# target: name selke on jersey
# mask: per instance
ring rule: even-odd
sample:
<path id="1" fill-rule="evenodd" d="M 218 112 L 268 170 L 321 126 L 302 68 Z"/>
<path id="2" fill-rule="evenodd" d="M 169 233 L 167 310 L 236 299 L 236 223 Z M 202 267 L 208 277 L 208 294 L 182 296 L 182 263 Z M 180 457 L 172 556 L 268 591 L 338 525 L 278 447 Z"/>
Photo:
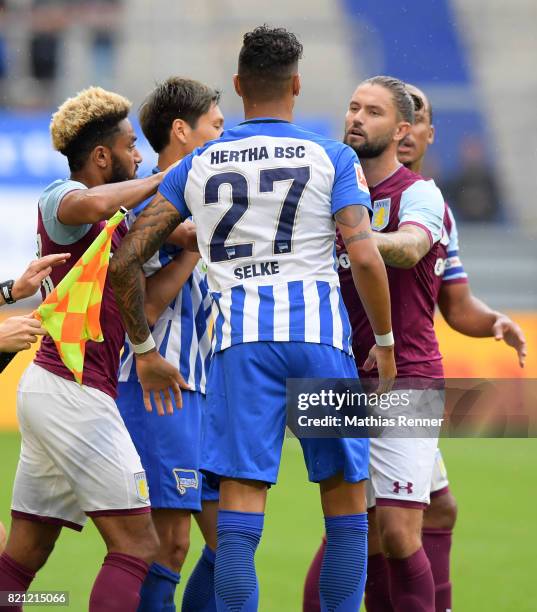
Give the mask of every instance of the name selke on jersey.
<path id="1" fill-rule="evenodd" d="M 208 270 L 207 280 L 214 302 L 215 352 L 240 343 L 264 341 L 295 341 L 328 344 L 351 353 L 351 329 L 341 294 L 335 256 L 335 212 L 349 205 L 361 204 L 371 209 L 368 189 L 356 154 L 347 146 L 306 131 L 291 123 L 269 118 L 246 121 L 187 157 L 169 173 L 159 188 L 160 193 L 176 207 L 183 219 L 191 214 L 196 225 L 200 251 Z"/>

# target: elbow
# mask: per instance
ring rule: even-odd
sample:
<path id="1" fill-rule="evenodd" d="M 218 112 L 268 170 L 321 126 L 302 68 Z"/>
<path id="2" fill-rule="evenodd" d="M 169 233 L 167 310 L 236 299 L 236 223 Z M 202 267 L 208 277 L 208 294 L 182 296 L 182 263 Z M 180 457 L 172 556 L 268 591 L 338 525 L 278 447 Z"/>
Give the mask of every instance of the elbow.
<path id="1" fill-rule="evenodd" d="M 404 269 L 411 269 L 415 267 L 419 262 L 422 258 L 422 255 L 417 248 L 412 248 L 407 250 L 403 257 L 401 257 L 396 267 Z"/>
<path id="2" fill-rule="evenodd" d="M 367 272 L 372 270 L 380 266 L 384 267 L 382 260 L 379 253 L 374 251 L 370 253 L 361 253 L 357 256 L 350 257 L 350 261 L 352 268 L 359 272 Z"/>

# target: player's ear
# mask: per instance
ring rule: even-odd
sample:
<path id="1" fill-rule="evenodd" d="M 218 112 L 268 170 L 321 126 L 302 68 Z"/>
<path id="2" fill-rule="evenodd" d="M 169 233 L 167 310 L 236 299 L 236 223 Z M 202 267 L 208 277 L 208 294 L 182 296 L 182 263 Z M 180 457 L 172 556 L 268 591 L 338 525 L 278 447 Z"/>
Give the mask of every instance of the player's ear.
<path id="1" fill-rule="evenodd" d="M 292 84 L 293 96 L 297 97 L 300 93 L 301 87 L 301 83 L 300 74 L 298 73 L 292 76 Z"/>
<path id="2" fill-rule="evenodd" d="M 397 127 L 393 138 L 396 142 L 400 142 L 411 130 L 411 123 L 404 121 L 402 121 L 397 124 Z"/>
<path id="3" fill-rule="evenodd" d="M 240 78 L 238 74 L 234 74 L 233 77 L 233 81 L 235 92 L 236 92 L 238 96 L 242 98 L 243 96 L 240 83 Z"/>
<path id="4" fill-rule="evenodd" d="M 90 155 L 93 162 L 99 169 L 104 170 L 108 167 L 111 162 L 111 153 L 109 148 L 102 145 L 97 145 L 92 151 Z"/>
<path id="5" fill-rule="evenodd" d="M 191 129 L 187 122 L 179 118 L 177 118 L 173 121 L 171 130 L 173 135 L 182 145 L 186 145 Z"/>
<path id="6" fill-rule="evenodd" d="M 429 129 L 429 133 L 428 137 L 427 142 L 429 145 L 433 144 L 435 139 L 435 130 L 434 125 L 431 124 Z"/>

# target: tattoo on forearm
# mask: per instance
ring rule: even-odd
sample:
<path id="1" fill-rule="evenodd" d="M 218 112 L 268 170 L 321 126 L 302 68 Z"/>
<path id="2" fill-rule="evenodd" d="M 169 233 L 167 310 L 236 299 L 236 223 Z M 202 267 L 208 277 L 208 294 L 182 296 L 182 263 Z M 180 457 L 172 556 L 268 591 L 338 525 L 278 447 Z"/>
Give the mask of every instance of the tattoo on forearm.
<path id="1" fill-rule="evenodd" d="M 344 240 L 346 247 L 354 242 L 370 239 L 372 236 L 371 237 L 371 232 L 368 230 L 364 230 L 366 231 L 361 231 L 348 237 Z"/>
<path id="2" fill-rule="evenodd" d="M 390 266 L 404 268 L 408 269 L 416 265 L 427 253 L 431 247 L 428 235 L 423 229 L 412 225 L 408 225 L 401 228 L 395 232 L 381 233 L 376 233 L 375 237 L 378 248 L 385 263 Z"/>
<path id="3" fill-rule="evenodd" d="M 362 222 L 365 212 L 365 207 L 361 205 L 352 205 L 344 208 L 338 211 L 335 216 L 336 220 L 338 224 L 353 228 L 358 226 Z"/>
<path id="4" fill-rule="evenodd" d="M 381 234 L 377 238 L 377 245 L 385 264 L 393 267 L 406 268 L 412 267 L 417 264 L 416 257 L 416 245 L 412 243 L 408 243 L 398 244 L 391 241 L 389 237 Z"/>
<path id="5" fill-rule="evenodd" d="M 167 237 L 180 222 L 181 218 L 175 207 L 158 193 L 150 204 L 145 208 L 123 240 L 119 249 L 115 252 L 110 264 L 109 270 L 110 278 L 117 302 L 130 340 L 135 344 L 145 341 L 149 333 L 149 329 L 144 311 L 144 283 L 142 283 L 140 273 L 141 267 L 165 241 Z"/>
<path id="6" fill-rule="evenodd" d="M 175 207 L 159 193 L 158 193 L 139 216 L 122 243 L 122 246 L 129 237 L 135 242 L 139 260 L 142 264 L 149 259 L 165 241 L 171 232 L 179 225 L 181 218 Z"/>

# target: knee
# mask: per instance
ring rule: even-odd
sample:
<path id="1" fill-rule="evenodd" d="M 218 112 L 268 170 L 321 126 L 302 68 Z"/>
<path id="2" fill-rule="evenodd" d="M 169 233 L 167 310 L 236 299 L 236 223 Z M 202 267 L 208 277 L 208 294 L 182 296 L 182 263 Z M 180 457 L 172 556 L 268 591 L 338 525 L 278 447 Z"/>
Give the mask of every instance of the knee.
<path id="1" fill-rule="evenodd" d="M 6 548 L 6 553 L 25 567 L 36 573 L 44 566 L 53 550 L 55 545 L 55 542 L 35 541 L 21 549 L 15 546 L 8 545 Z"/>
<path id="2" fill-rule="evenodd" d="M 160 547 L 160 541 L 157 533 L 152 523 L 145 531 L 142 537 L 141 537 L 131 544 L 136 547 L 135 555 L 143 560 L 148 564 L 150 564 L 157 558 Z"/>
<path id="3" fill-rule="evenodd" d="M 458 509 L 456 501 L 453 495 L 449 491 L 443 495 L 438 496 L 431 499 L 431 503 L 424 515 L 424 522 L 423 526 L 425 529 L 430 528 L 452 530 L 454 527 L 457 519 Z"/>
<path id="4" fill-rule="evenodd" d="M 52 552 L 55 546 L 55 543 L 40 542 L 35 544 L 34 552 L 32 558 L 34 562 L 32 568 L 34 572 L 38 571 L 44 566 Z"/>
<path id="5" fill-rule="evenodd" d="M 169 539 L 161 539 L 158 555 L 156 560 L 166 566 L 171 568 L 179 573 L 184 563 L 189 550 L 190 540 L 188 533 L 183 533 L 181 534 L 173 534 L 176 536 Z"/>
<path id="6" fill-rule="evenodd" d="M 149 518 L 147 524 L 136 533 L 122 533 L 109 547 L 109 552 L 119 552 L 136 557 L 144 561 L 149 565 L 155 560 L 158 554 L 160 545 L 159 538 L 151 520 Z"/>
<path id="7" fill-rule="evenodd" d="M 419 534 L 414 532 L 414 530 L 403 524 L 399 523 L 390 523 L 380 527 L 380 537 L 382 552 L 389 558 L 405 558 L 409 556 L 421 546 L 421 539 Z"/>

